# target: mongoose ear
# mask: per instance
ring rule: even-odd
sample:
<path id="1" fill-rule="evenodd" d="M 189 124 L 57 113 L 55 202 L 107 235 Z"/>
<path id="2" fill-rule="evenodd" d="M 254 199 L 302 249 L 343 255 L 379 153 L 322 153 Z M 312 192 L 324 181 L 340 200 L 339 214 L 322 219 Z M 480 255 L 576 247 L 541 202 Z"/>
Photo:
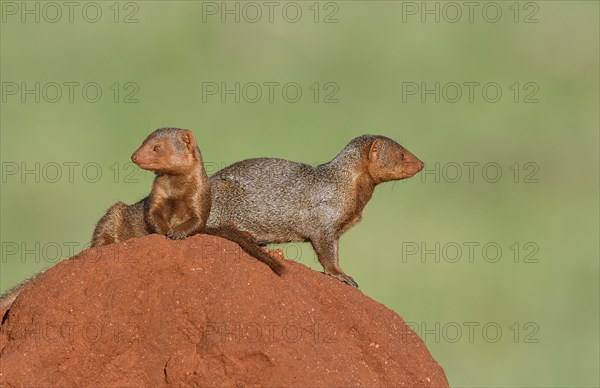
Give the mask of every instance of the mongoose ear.
<path id="1" fill-rule="evenodd" d="M 371 144 L 368 156 L 369 160 L 370 161 L 374 162 L 378 160 L 379 158 L 382 146 L 382 141 L 379 139 L 375 139 Z"/>
<path id="2" fill-rule="evenodd" d="M 190 130 L 185 130 L 184 132 L 183 130 L 179 137 L 181 141 L 185 144 L 188 149 L 191 150 L 195 149 L 197 145 L 195 137 L 193 133 L 194 132 L 188 131 Z"/>

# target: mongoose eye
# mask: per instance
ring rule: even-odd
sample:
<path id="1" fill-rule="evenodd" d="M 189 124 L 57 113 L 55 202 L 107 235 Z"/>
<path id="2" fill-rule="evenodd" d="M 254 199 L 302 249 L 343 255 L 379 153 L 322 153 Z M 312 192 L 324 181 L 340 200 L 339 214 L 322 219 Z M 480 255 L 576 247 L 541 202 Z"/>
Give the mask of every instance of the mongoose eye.
<path id="1" fill-rule="evenodd" d="M 405 156 L 404 153 L 401 153 L 400 156 L 400 160 L 405 160 Z"/>
<path id="2" fill-rule="evenodd" d="M 158 145 L 157 145 L 152 149 L 156 152 L 159 152 L 161 149 L 162 148 Z"/>

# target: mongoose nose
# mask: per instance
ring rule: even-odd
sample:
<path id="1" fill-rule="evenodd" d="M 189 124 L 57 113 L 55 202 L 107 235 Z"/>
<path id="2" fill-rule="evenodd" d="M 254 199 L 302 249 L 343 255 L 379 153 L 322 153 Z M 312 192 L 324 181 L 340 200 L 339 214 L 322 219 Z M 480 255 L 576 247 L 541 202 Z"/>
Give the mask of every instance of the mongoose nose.
<path id="1" fill-rule="evenodd" d="M 422 161 L 418 160 L 418 167 L 419 171 L 423 169 L 424 167 L 424 163 Z"/>
<path id="2" fill-rule="evenodd" d="M 134 154 L 132 154 L 131 158 L 132 162 L 133 162 L 135 163 L 137 159 L 137 156 L 135 152 Z"/>

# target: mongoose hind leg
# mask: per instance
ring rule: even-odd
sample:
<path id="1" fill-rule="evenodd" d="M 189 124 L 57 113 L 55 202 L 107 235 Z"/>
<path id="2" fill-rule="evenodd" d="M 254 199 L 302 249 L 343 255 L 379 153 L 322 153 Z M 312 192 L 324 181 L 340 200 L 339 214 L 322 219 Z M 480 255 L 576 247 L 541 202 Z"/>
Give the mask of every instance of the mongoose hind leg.
<path id="1" fill-rule="evenodd" d="M 351 277 L 345 274 L 339 266 L 338 255 L 338 248 L 339 242 L 337 238 L 322 237 L 317 239 L 311 240 L 311 243 L 323 268 L 325 273 L 353 287 L 358 288 L 358 283 Z"/>
<path id="2" fill-rule="evenodd" d="M 115 203 L 99 221 L 94 231 L 92 239 L 91 247 L 97 247 L 121 242 L 120 236 L 121 234 L 121 228 L 124 222 L 124 215 L 127 208 L 127 205 L 122 202 Z"/>

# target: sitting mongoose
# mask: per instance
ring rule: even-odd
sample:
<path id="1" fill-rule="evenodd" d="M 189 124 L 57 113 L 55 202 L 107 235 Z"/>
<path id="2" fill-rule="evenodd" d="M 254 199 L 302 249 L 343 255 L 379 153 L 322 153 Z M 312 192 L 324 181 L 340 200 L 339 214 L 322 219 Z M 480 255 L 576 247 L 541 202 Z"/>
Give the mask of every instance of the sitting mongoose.
<path id="1" fill-rule="evenodd" d="M 357 283 L 342 271 L 338 263 L 338 240 L 343 233 L 360 221 L 363 209 L 371 197 L 375 187 L 379 183 L 408 178 L 422 170 L 423 164 L 420 160 L 393 140 L 382 136 L 364 135 L 353 139 L 332 161 L 315 167 L 282 159 L 260 158 L 241 161 L 222 169 L 210 178 L 212 187 L 212 206 L 206 229 L 227 227 L 246 233 L 250 239 L 258 244 L 297 242 L 307 241 L 312 244 L 325 273 L 357 288 Z"/>
<path id="2" fill-rule="evenodd" d="M 211 185 L 205 171 L 203 161 L 193 133 L 188 130 L 172 128 L 161 128 L 150 134 L 131 158 L 139 167 L 157 173 L 149 196 L 132 205 L 119 202 L 112 206 L 97 224 L 92 239 L 92 247 L 121 242 L 129 238 L 138 237 L 153 233 L 162 234 L 172 239 L 180 239 L 201 232 L 222 237 L 238 243 L 243 250 L 266 264 L 278 275 L 282 275 L 285 267 L 268 253 L 259 248 L 248 234 L 235 229 L 235 225 L 231 226 L 223 225 L 217 228 L 205 228 L 211 206 Z"/>
<path id="3" fill-rule="evenodd" d="M 189 130 L 173 128 L 161 128 L 150 134 L 131 158 L 133 162 L 143 169 L 155 172 L 156 176 L 153 182 L 151 195 L 130 206 L 120 202 L 112 206 L 97 224 L 92 239 L 92 247 L 121 242 L 132 237 L 139 237 L 152 233 L 162 234 L 172 239 L 181 239 L 199 232 L 205 227 L 210 210 L 211 202 L 210 183 L 205 171 L 202 158 L 194 134 Z"/>

